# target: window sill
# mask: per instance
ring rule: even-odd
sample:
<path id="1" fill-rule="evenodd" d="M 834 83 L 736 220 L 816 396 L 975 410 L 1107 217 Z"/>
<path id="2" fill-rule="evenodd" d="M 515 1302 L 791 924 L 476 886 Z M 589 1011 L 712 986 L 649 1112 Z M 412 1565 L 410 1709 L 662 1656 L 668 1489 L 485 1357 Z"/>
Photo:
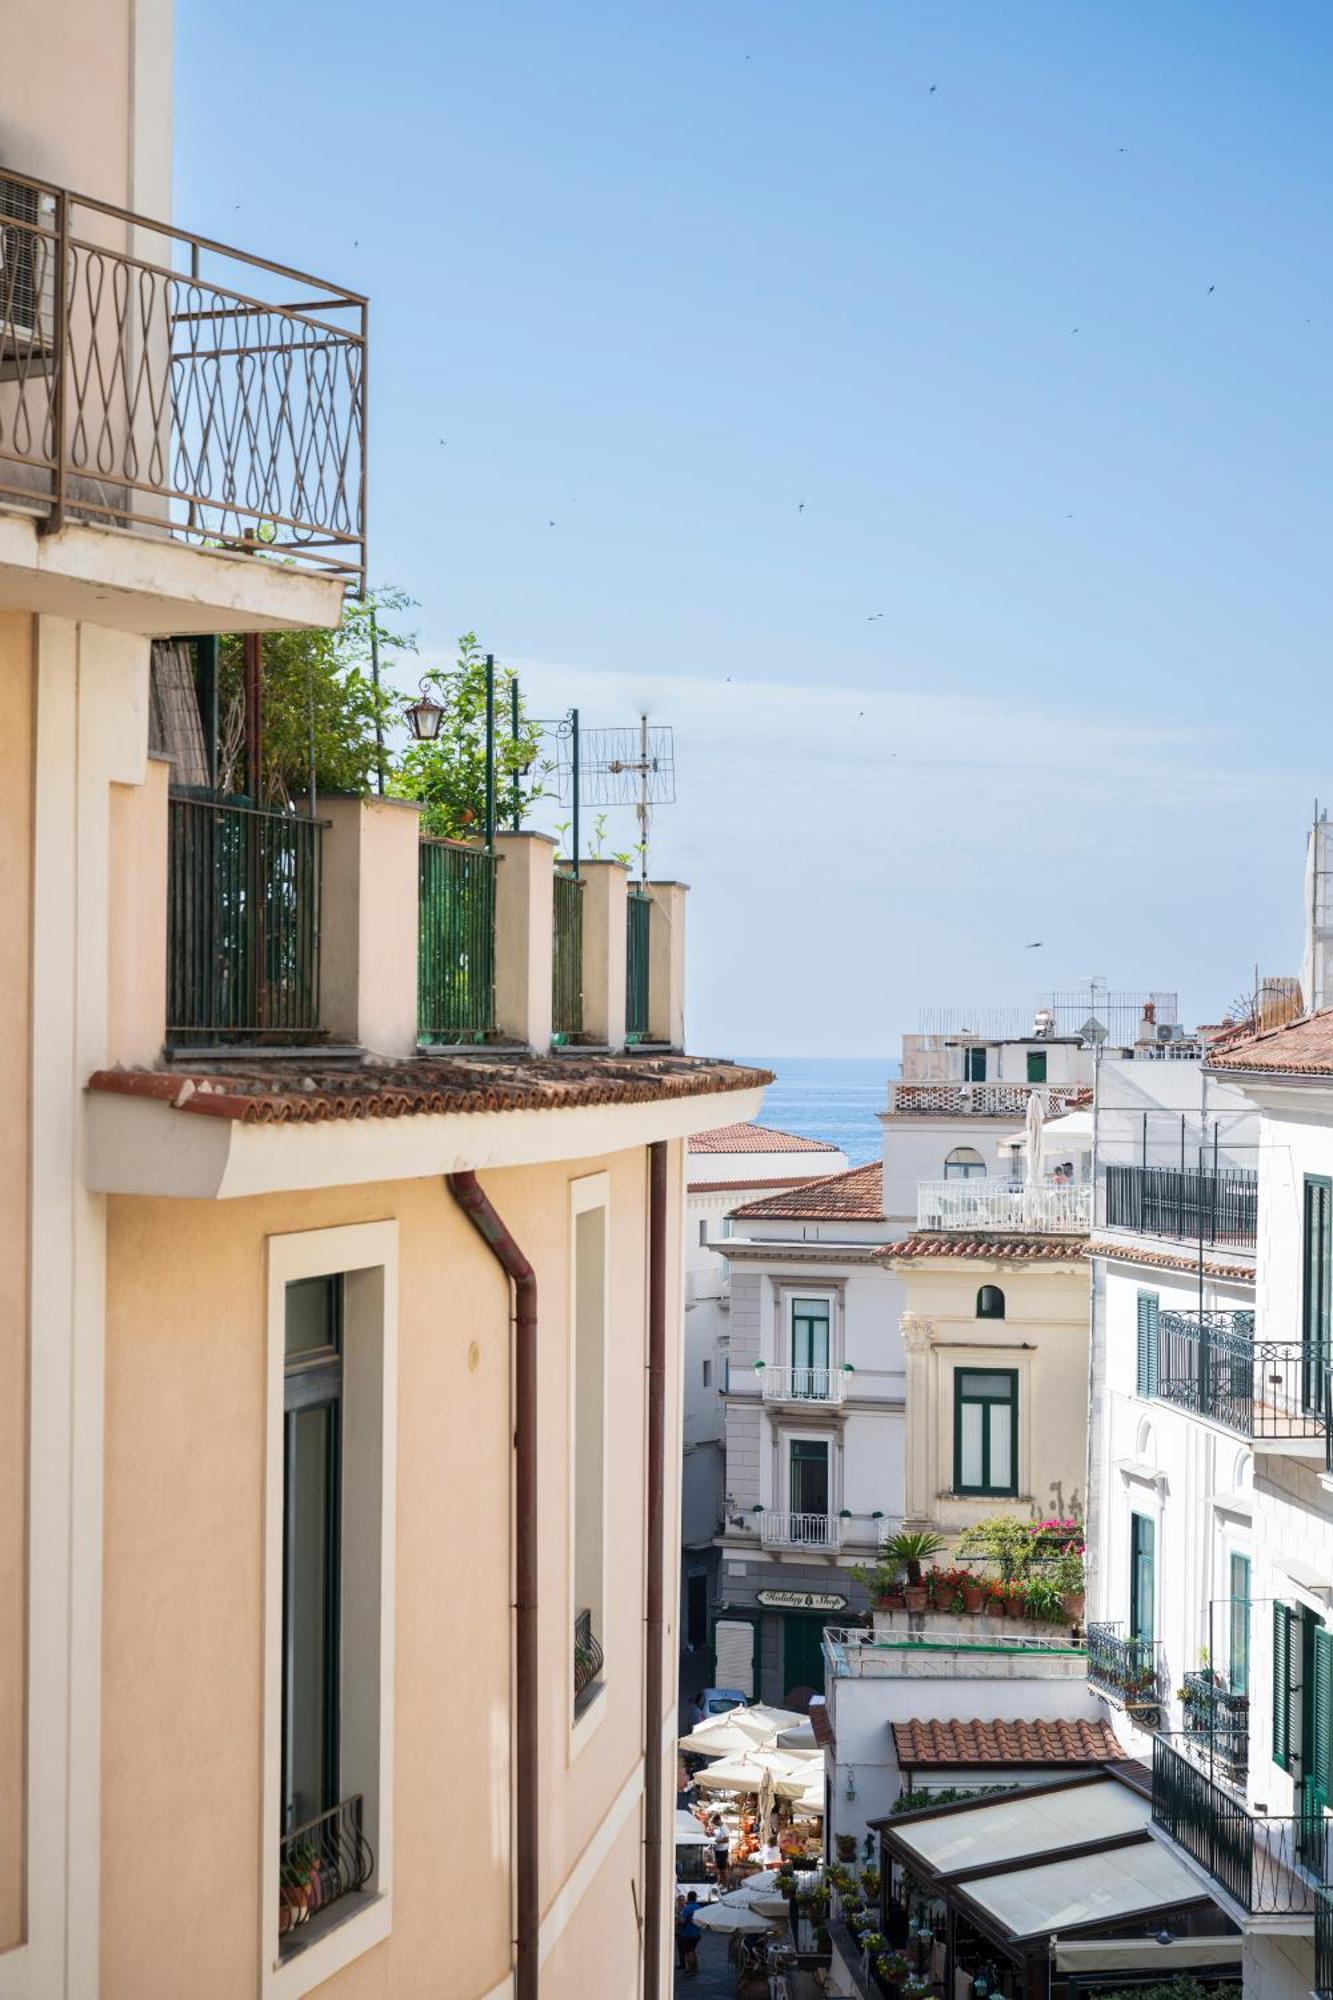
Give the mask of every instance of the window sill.
<path id="1" fill-rule="evenodd" d="M 393 1903 L 390 1894 L 355 1891 L 340 1899 L 307 1926 L 302 1926 L 302 1941 L 272 1963 L 263 1984 L 264 2000 L 299 2000 L 390 1936 Z"/>

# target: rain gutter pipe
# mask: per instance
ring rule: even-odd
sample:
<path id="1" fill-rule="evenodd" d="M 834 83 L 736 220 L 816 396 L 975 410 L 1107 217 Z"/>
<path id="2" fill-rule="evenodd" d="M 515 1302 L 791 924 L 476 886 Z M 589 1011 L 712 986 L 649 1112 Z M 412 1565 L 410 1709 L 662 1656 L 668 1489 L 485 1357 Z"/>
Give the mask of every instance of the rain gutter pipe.
<path id="1" fill-rule="evenodd" d="M 537 1284 L 534 1270 L 471 1171 L 445 1176 L 450 1193 L 513 1284 L 514 1358 L 515 1550 L 515 1786 L 516 1916 L 515 2000 L 537 2000 L 539 1983 L 539 1814 L 537 1442 Z"/>

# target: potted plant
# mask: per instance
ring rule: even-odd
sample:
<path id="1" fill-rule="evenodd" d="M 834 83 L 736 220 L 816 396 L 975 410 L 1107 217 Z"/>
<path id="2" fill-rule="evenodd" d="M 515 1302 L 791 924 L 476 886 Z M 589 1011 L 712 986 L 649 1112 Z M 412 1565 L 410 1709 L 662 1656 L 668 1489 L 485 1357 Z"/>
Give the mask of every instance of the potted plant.
<path id="1" fill-rule="evenodd" d="M 941 1537 L 928 1531 L 901 1531 L 885 1541 L 882 1552 L 885 1559 L 902 1567 L 907 1575 L 904 1593 L 907 1610 L 919 1612 L 925 1610 L 929 1593 L 922 1579 L 922 1565 L 943 1549 L 944 1543 Z"/>
<path id="2" fill-rule="evenodd" d="M 836 1836 L 836 1847 L 839 1862 L 845 1864 L 853 1863 L 856 1859 L 857 1851 L 856 1837 L 851 1834 L 841 1833 Z M 849 1875 L 848 1881 L 852 1880 Z"/>
<path id="3" fill-rule="evenodd" d="M 901 1953 L 894 1951 L 884 1951 L 876 1959 L 876 1971 L 884 1983 L 891 2000 L 901 1993 L 902 1986 L 909 1976 L 910 1969 L 907 1960 Z"/>
<path id="4" fill-rule="evenodd" d="M 977 1614 L 984 1611 L 988 1595 L 988 1588 L 984 1580 L 965 1572 L 961 1585 L 961 1593 L 964 1612 L 971 1614 Z"/>

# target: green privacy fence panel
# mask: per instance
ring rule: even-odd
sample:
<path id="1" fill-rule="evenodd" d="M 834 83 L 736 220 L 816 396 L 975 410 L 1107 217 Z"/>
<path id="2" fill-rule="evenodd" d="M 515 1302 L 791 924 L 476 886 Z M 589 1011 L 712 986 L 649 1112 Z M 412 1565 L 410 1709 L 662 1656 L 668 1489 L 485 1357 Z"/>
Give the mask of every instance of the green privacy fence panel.
<path id="1" fill-rule="evenodd" d="M 167 986 L 167 1029 L 173 1040 L 289 1040 L 319 1033 L 319 935 L 322 823 L 287 812 L 179 794 L 169 799 Z"/>
<path id="2" fill-rule="evenodd" d="M 581 1034 L 583 1026 L 583 985 L 581 880 L 571 874 L 557 870 L 554 879 L 552 1030 L 554 1036 L 562 1039 Z"/>
<path id="3" fill-rule="evenodd" d="M 423 839 L 419 847 L 418 1033 L 423 1042 L 478 1041 L 493 1032 L 495 1024 L 495 926 L 497 857 L 481 849 L 441 839 Z"/>
<path id="4" fill-rule="evenodd" d="M 649 953 L 651 898 L 644 892 L 631 888 L 628 898 L 627 915 L 626 992 L 626 1034 L 629 1039 L 643 1040 L 649 1033 Z"/>

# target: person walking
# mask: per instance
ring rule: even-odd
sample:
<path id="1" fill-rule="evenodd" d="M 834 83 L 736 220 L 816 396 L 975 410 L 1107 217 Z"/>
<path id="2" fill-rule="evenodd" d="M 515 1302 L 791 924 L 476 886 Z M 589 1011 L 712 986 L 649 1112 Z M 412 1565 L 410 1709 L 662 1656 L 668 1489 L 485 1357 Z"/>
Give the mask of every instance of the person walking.
<path id="1" fill-rule="evenodd" d="M 696 1917 L 697 1895 L 692 1889 L 688 1894 L 677 1919 L 677 1937 L 684 1977 L 689 1978 L 697 1976 L 698 1968 L 697 1956 L 701 1933 Z"/>

